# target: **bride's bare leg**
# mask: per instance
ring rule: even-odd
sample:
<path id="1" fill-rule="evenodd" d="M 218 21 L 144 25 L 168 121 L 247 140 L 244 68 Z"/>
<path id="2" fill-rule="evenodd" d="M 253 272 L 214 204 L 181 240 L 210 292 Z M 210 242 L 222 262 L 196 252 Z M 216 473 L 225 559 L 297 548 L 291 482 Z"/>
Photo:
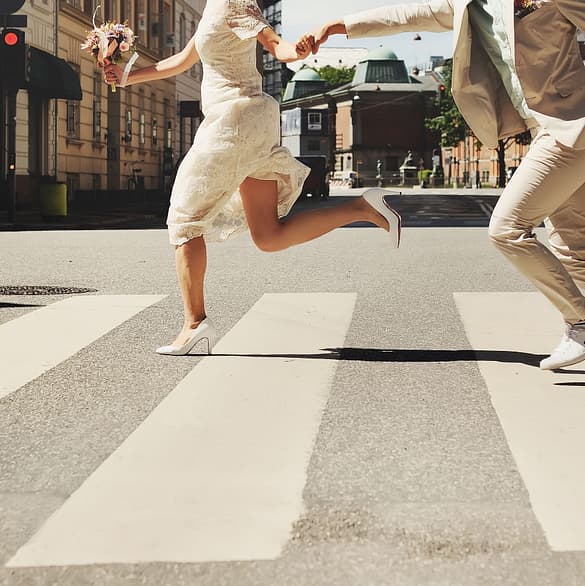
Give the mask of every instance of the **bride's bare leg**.
<path id="1" fill-rule="evenodd" d="M 294 245 L 310 241 L 339 227 L 357 221 L 367 221 L 388 230 L 388 222 L 366 202 L 361 197 L 339 206 L 303 212 L 283 221 L 279 220 L 277 214 L 277 181 L 266 181 L 248 178 L 239 187 L 249 227 L 255 244 L 262 250 L 267 252 L 283 250 Z"/>
<path id="2" fill-rule="evenodd" d="M 198 326 L 201 321 L 206 317 L 204 298 L 204 281 L 207 263 L 206 245 L 203 237 L 196 237 L 175 248 L 176 269 L 184 307 L 184 326 L 172 345 L 181 346 L 188 340 L 190 331 Z"/>

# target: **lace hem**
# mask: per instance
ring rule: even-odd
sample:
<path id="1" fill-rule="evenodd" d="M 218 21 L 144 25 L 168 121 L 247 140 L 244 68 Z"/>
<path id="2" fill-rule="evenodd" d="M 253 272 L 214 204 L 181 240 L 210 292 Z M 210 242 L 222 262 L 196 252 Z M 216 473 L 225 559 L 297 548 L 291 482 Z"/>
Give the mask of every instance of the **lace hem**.
<path id="1" fill-rule="evenodd" d="M 255 37 L 265 28 L 271 26 L 264 17 L 255 0 L 228 0 L 228 12 L 226 19 L 228 25 L 239 38 L 243 40 Z"/>

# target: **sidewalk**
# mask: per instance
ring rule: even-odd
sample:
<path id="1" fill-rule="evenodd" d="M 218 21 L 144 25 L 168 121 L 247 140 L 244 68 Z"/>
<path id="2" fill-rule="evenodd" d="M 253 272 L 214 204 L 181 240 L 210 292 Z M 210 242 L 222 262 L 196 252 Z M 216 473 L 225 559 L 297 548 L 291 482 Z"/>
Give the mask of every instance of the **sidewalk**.
<path id="1" fill-rule="evenodd" d="M 165 221 L 166 217 L 166 210 L 156 209 L 145 205 L 128 208 L 123 208 L 108 210 L 72 210 L 66 217 L 50 219 L 42 217 L 38 210 L 17 210 L 15 222 L 9 222 L 7 212 L 3 210 L 0 213 L 0 231 L 64 230 L 133 229 L 162 228 L 166 227 Z"/>
<path id="2" fill-rule="evenodd" d="M 503 192 L 503 188 L 452 188 L 432 187 L 422 188 L 419 186 L 397 186 L 384 186 L 382 189 L 395 193 L 400 193 L 404 195 L 430 194 L 441 195 L 455 195 L 464 196 L 487 195 L 499 195 Z M 330 191 L 331 195 L 340 195 L 359 196 L 372 187 L 362 188 L 357 188 L 337 187 L 331 186 Z"/>
<path id="3" fill-rule="evenodd" d="M 71 210 L 66 217 L 55 219 L 43 218 L 38 210 L 17 210 L 15 222 L 9 223 L 6 210 L 0 210 L 0 231 L 70 230 L 129 229 L 166 229 L 166 210 L 159 204 L 143 202 L 115 209 L 91 210 Z M 458 189 L 446 188 L 427 188 L 400 186 L 383 187 L 392 194 L 416 195 L 483 196 L 501 195 L 502 189 L 488 188 L 476 189 L 462 188 Z M 334 205 L 333 199 L 340 197 L 358 197 L 369 188 L 331 187 L 331 197 L 328 203 Z M 319 199 L 308 198 L 295 204 L 298 209 L 312 208 L 316 205 L 323 205 L 323 201 Z"/>

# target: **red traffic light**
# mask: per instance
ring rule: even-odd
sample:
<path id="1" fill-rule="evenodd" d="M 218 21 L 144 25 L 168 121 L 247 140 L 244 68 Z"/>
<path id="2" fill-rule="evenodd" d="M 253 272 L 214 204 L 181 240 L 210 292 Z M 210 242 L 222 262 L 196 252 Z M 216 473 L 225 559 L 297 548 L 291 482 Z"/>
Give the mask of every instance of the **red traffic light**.
<path id="1" fill-rule="evenodd" d="M 25 35 L 24 31 L 20 30 L 10 29 L 4 29 L 0 34 L 1 46 L 8 48 L 19 47 L 24 46 L 25 39 Z"/>
<path id="2" fill-rule="evenodd" d="M 14 32 L 9 31 L 11 32 L 6 32 L 3 37 L 4 44 L 10 46 L 14 46 L 18 44 L 19 42 L 19 36 Z"/>
<path id="3" fill-rule="evenodd" d="M 441 84 L 439 87 L 439 91 L 442 93 L 444 92 L 446 88 L 445 89 L 445 85 Z"/>

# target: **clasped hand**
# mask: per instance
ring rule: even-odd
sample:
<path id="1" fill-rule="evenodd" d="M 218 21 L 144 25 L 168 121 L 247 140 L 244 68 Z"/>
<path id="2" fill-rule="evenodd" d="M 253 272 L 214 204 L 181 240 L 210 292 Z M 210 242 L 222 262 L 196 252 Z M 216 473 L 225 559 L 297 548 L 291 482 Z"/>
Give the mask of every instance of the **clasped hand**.
<path id="1" fill-rule="evenodd" d="M 311 33 L 307 33 L 298 40 L 296 44 L 296 50 L 299 59 L 303 59 L 312 53 L 316 55 L 320 47 L 320 46 L 328 40 L 329 34 L 328 26 L 326 25 Z"/>

